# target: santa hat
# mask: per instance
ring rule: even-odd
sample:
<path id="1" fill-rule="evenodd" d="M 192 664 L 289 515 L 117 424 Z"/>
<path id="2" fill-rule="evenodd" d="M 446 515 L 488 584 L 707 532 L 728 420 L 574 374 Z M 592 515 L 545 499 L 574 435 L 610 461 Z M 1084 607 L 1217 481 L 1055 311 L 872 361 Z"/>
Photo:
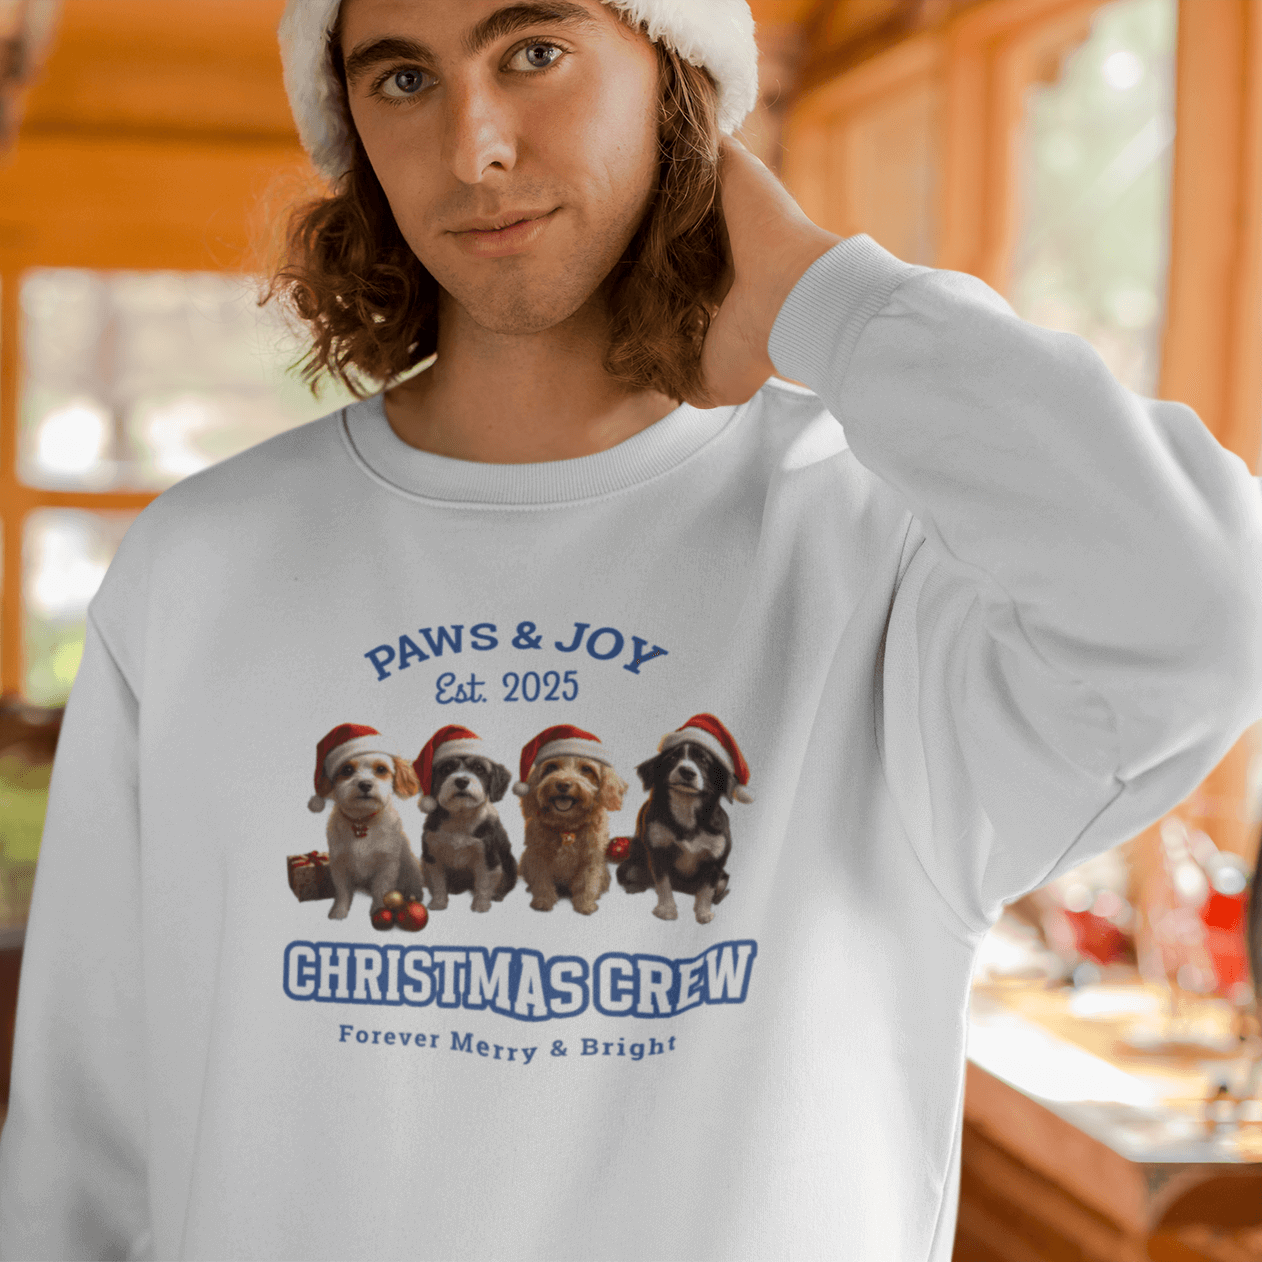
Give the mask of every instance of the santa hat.
<path id="1" fill-rule="evenodd" d="M 717 120 L 720 130 L 728 135 L 737 129 L 758 100 L 757 53 L 752 15 L 747 0 L 601 0 L 634 27 L 643 27 L 652 42 L 662 41 L 688 63 L 706 68 L 718 86 Z M 278 30 L 285 86 L 301 140 L 317 169 L 329 180 L 338 180 L 351 166 L 353 150 L 351 127 L 330 53 L 329 36 L 338 18 L 341 0 L 289 0 Z"/>
<path id="2" fill-rule="evenodd" d="M 427 814 L 437 809 L 439 802 L 431 795 L 433 766 L 445 758 L 461 755 L 479 753 L 482 748 L 481 738 L 467 728 L 457 725 L 448 725 L 438 730 L 422 748 L 412 766 L 418 779 L 422 796 L 419 803 L 420 812 Z"/>
<path id="3" fill-rule="evenodd" d="M 750 775 L 748 766 L 735 740 L 720 720 L 707 712 L 692 717 L 680 728 L 664 736 L 659 745 L 659 753 L 685 742 L 693 742 L 702 746 L 719 760 L 729 773 L 728 799 L 747 804 L 754 802 L 754 797 L 747 787 Z"/>
<path id="4" fill-rule="evenodd" d="M 389 758 L 394 756 L 384 749 L 384 743 L 379 732 L 375 729 L 367 726 L 354 724 L 342 724 L 335 727 L 321 739 L 317 746 L 315 778 L 315 793 L 308 801 L 309 810 L 316 813 L 323 811 L 327 801 L 320 791 L 320 782 L 322 774 L 331 781 L 338 770 L 348 759 L 367 753 L 381 754 Z"/>
<path id="5" fill-rule="evenodd" d="M 607 766 L 612 764 L 597 736 L 571 725 L 557 725 L 544 730 L 522 748 L 520 766 L 520 780 L 513 785 L 513 793 L 524 798 L 529 792 L 528 782 L 533 765 L 550 757 L 570 755 L 590 758 Z"/>

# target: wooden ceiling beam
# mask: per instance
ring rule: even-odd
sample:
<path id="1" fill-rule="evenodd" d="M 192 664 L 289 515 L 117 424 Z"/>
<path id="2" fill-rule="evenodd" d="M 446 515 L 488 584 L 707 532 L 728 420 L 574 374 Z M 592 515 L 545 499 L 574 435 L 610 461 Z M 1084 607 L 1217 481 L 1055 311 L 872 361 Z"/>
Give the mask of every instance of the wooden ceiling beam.
<path id="1" fill-rule="evenodd" d="M 918 32 L 936 24 L 951 13 L 980 0 L 896 0 L 889 15 L 873 23 L 861 26 L 849 37 L 836 43 L 829 37 L 835 18 L 845 6 L 847 0 L 820 0 L 806 22 L 808 54 L 800 75 L 798 91 L 804 93 L 834 78 L 859 64 L 876 56 Z"/>
<path id="2" fill-rule="evenodd" d="M 259 138 L 297 143 L 283 86 L 275 31 L 284 0 L 205 0 L 174 6 L 167 0 L 66 0 L 56 40 L 41 77 L 28 97 L 21 135 L 144 136 Z"/>

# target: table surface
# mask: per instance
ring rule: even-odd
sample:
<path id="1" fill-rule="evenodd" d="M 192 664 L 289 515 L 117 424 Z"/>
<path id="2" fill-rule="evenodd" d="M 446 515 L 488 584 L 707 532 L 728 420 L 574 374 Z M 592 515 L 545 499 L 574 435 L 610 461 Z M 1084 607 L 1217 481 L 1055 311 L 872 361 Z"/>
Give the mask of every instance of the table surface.
<path id="1" fill-rule="evenodd" d="M 970 1012 L 969 1061 L 1127 1160 L 1148 1165 L 1169 1163 L 1262 1164 L 1262 1098 L 1262 1075 L 1249 1080 L 1251 1061 L 1241 1053 L 1229 1006 L 1222 1000 L 1197 1000 L 1171 1015 L 1169 993 L 1136 980 L 1075 989 L 1038 982 L 995 982 L 974 986 Z M 1206 1106 L 1220 1082 L 1244 1099 L 1240 1105 Z"/>

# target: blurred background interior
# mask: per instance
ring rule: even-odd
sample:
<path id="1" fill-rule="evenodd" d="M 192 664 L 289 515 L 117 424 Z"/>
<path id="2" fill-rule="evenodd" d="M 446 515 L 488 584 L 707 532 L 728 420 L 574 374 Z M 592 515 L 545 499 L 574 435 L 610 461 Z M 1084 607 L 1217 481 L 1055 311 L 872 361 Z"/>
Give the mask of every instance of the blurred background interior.
<path id="1" fill-rule="evenodd" d="M 0 1110 L 4 1105 L 22 938 L 60 716 L 81 655 L 85 610 L 129 521 L 151 498 L 186 475 L 342 403 L 332 392 L 314 400 L 289 371 L 301 339 L 256 298 L 287 203 L 315 189 L 289 119 L 273 32 L 284 0 L 0 0 L 0 929 Z M 1262 0 L 752 0 L 763 58 L 763 100 L 743 133 L 820 224 L 839 233 L 867 232 L 905 260 L 972 272 L 1002 292 L 1025 319 L 1082 334 L 1134 391 L 1189 402 L 1220 441 L 1257 470 L 1262 438 Z M 1252 731 L 1188 801 L 1136 839 L 1010 907 L 983 945 L 973 991 L 957 1259 L 963 1262 L 1262 1260 L 1262 1054 L 1255 983 L 1262 946 L 1262 914 L 1250 925 L 1249 892 L 1258 849 L 1262 772 Z"/>

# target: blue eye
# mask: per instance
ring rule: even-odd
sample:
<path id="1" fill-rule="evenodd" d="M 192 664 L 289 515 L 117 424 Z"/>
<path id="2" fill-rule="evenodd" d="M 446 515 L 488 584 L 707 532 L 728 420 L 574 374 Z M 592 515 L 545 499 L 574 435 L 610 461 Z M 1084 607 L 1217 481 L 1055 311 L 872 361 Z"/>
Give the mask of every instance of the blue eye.
<path id="1" fill-rule="evenodd" d="M 406 99 L 417 94 L 424 85 L 425 76 L 423 72 L 413 69 L 405 69 L 393 72 L 382 82 L 379 89 L 384 97 L 394 100 Z"/>
<path id="2" fill-rule="evenodd" d="M 516 70 L 543 70 L 549 68 L 565 54 L 565 50 L 554 44 L 540 42 L 526 46 L 514 54 L 509 63 L 510 67 Z"/>

